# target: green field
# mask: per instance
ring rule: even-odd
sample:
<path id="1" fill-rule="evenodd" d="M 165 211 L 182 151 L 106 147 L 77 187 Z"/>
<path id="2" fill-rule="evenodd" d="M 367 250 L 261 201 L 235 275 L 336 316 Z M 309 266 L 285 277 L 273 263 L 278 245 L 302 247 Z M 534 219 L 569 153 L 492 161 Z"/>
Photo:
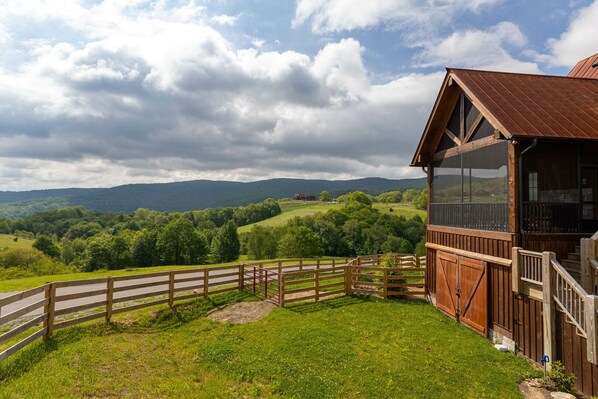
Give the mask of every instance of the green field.
<path id="1" fill-rule="evenodd" d="M 258 222 L 244 226 L 238 228 L 239 233 L 249 232 L 254 225 L 278 227 L 285 225 L 291 218 L 296 217 L 312 216 L 313 215 L 326 212 L 332 209 L 342 209 L 345 204 L 329 204 L 318 201 L 312 201 L 308 202 L 302 201 L 290 201 L 286 202 L 280 202 L 282 213 L 274 217 Z M 404 204 L 382 204 L 376 203 L 372 206 L 383 213 L 387 213 L 410 218 L 416 215 L 420 216 L 425 220 L 427 216 L 426 211 L 417 209 L 412 206 Z M 393 209 L 392 213 L 389 209 Z"/>
<path id="2" fill-rule="evenodd" d="M 10 248 L 31 248 L 31 247 L 35 240 L 24 238 L 19 237 L 17 241 L 14 241 L 15 236 L 8 234 L 0 234 L 0 250 L 4 250 Z"/>
<path id="3" fill-rule="evenodd" d="M 238 261 L 220 264 L 198 265 L 185 265 L 187 266 L 173 265 L 131 268 L 116 270 L 101 270 L 90 272 L 81 272 L 65 274 L 47 275 L 17 279 L 0 281 L 0 292 L 8 292 L 25 290 L 39 286 L 50 282 L 63 281 L 81 280 L 106 277 L 110 276 L 114 277 L 118 276 L 140 274 L 177 270 L 181 270 L 208 267 L 214 267 L 235 264 L 248 260 L 246 255 L 241 255 Z"/>
<path id="4" fill-rule="evenodd" d="M 276 309 L 262 321 L 242 325 L 222 324 L 205 319 L 208 310 L 224 303 L 252 299 L 249 294 L 237 293 L 178 304 L 173 311 L 164 306 L 116 316 L 113 323 L 94 322 L 57 331 L 54 338 L 36 342 L 0 364 L 0 398 L 90 398 L 95 397 L 158 398 L 520 398 L 517 383 L 527 376 L 537 374 L 525 360 L 513 354 L 497 351 L 490 341 L 478 335 L 438 312 L 434 307 L 420 301 L 388 301 L 359 297 L 341 297 L 318 303 L 302 304 Z"/>

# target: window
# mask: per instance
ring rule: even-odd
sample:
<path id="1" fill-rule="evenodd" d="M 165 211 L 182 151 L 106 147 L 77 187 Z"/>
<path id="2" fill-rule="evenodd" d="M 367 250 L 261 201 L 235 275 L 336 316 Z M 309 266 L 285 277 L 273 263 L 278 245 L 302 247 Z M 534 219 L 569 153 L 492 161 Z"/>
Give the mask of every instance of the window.
<path id="1" fill-rule="evenodd" d="M 528 198 L 530 202 L 537 202 L 538 200 L 538 186 L 537 173 L 536 171 L 532 171 L 528 173 Z"/>

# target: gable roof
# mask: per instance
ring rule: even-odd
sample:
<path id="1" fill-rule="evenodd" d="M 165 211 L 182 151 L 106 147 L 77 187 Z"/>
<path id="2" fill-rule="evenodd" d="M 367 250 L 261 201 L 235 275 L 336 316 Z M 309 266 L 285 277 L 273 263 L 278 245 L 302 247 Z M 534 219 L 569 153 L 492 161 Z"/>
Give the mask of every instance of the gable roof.
<path id="1" fill-rule="evenodd" d="M 432 154 L 434 138 L 443 132 L 447 119 L 447 106 L 449 116 L 454 104 L 455 91 L 463 90 L 485 117 L 507 138 L 538 138 L 598 140 L 598 79 L 579 78 L 472 70 L 449 68 L 412 162 L 413 167 L 426 164 L 418 156 Z"/>
<path id="2" fill-rule="evenodd" d="M 598 63 L 598 53 L 594 54 L 594 55 L 582 60 L 577 63 L 573 69 L 569 72 L 568 77 L 578 77 L 598 79 L 598 67 L 594 66 Z"/>

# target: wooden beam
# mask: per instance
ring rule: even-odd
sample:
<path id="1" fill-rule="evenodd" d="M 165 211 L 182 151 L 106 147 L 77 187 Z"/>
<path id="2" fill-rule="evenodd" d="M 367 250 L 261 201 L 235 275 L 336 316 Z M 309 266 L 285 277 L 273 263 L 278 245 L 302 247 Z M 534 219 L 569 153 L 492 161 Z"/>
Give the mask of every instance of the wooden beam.
<path id="1" fill-rule="evenodd" d="M 480 113 L 472 125 L 469 129 L 465 137 L 464 142 L 468 142 L 468 141 L 471 137 L 476 129 L 483 119 L 485 117 L 484 116 L 480 111 Z"/>
<path id="2" fill-rule="evenodd" d="M 518 158 L 520 150 L 520 145 L 510 141 L 508 145 L 508 208 L 508 231 L 516 234 L 519 230 L 519 220 L 518 215 L 519 209 L 519 188 L 517 183 L 519 172 L 519 165 Z"/>
<path id="3" fill-rule="evenodd" d="M 443 251 L 451 254 L 464 256 L 469 258 L 478 260 L 503 266 L 510 267 L 512 263 L 512 260 L 493 256 L 480 254 L 475 252 L 467 251 L 445 246 L 437 244 L 430 243 L 426 243 L 425 247 L 430 249 Z"/>
<path id="4" fill-rule="evenodd" d="M 465 103 L 465 96 L 462 92 L 460 98 L 460 126 L 459 139 L 464 142 L 465 132 L 465 109 L 464 111 Z"/>
<path id="5" fill-rule="evenodd" d="M 555 284 L 555 272 L 550 262 L 557 257 L 554 252 L 542 252 L 543 299 L 542 303 L 543 309 L 543 342 L 544 346 L 543 350 L 544 354 L 549 356 L 550 361 L 547 365 L 547 369 L 551 369 L 551 364 L 555 361 L 556 351 L 556 317 L 555 310 L 556 306 L 553 295 L 556 289 Z"/>
<path id="6" fill-rule="evenodd" d="M 500 240 L 507 241 L 512 241 L 514 233 L 483 230 L 470 229 L 466 228 L 455 227 L 434 225 L 427 225 L 427 231 L 448 233 L 462 235 L 484 238 Z"/>
<path id="7" fill-rule="evenodd" d="M 479 140 L 475 140 L 471 142 L 462 144 L 461 146 L 448 149 L 441 152 L 435 153 L 431 160 L 440 160 L 452 156 L 475 150 L 492 145 L 504 142 L 504 140 L 498 140 L 491 136 Z"/>
<path id="8" fill-rule="evenodd" d="M 447 127 L 444 132 L 445 136 L 446 135 L 459 146 L 462 144 L 461 140 L 454 135 Z"/>

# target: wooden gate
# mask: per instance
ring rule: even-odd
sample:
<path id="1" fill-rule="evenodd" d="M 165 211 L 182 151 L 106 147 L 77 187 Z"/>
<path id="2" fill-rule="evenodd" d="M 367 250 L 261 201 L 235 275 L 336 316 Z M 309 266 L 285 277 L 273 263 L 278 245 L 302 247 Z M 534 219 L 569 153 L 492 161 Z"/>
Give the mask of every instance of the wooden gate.
<path id="1" fill-rule="evenodd" d="M 455 255 L 438 251 L 437 253 L 436 266 L 437 277 L 436 278 L 436 306 L 442 311 L 455 319 L 457 315 L 457 286 L 458 265 L 457 258 Z"/>
<path id="2" fill-rule="evenodd" d="M 436 304 L 439 309 L 468 327 L 483 335 L 487 335 L 488 321 L 487 275 L 485 262 L 438 251 L 436 260 L 437 268 L 437 281 Z"/>

